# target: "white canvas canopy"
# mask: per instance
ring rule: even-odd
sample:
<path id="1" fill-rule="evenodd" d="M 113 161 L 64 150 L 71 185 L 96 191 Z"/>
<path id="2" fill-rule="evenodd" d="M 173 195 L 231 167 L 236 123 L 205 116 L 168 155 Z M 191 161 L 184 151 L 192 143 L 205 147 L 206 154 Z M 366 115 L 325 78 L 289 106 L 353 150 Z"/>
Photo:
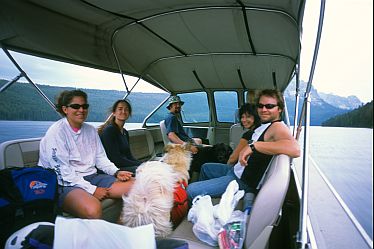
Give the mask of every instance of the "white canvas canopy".
<path id="1" fill-rule="evenodd" d="M 295 66 L 298 62 L 301 47 L 300 42 L 301 27 L 304 5 L 304 0 L 201 0 L 197 1 L 181 0 L 68 0 L 60 1 L 38 0 L 0 0 L 0 45 L 12 50 L 57 60 L 140 77 L 149 82 L 170 92 L 186 92 L 204 89 L 253 89 L 276 88 L 283 91 L 294 74 Z"/>

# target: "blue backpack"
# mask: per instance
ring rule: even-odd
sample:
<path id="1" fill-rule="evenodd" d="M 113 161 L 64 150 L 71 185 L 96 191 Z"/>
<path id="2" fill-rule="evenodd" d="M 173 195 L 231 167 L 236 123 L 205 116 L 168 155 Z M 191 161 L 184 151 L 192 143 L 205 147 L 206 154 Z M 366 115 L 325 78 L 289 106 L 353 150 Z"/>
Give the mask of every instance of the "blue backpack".
<path id="1" fill-rule="evenodd" d="M 58 212 L 57 203 L 57 188 L 58 184 L 56 175 L 54 171 L 49 169 L 45 169 L 41 167 L 26 167 L 22 168 L 8 168 L 0 171 L 0 247 L 1 249 L 6 240 L 12 233 L 29 224 L 41 221 L 54 222 L 55 219 Z"/>

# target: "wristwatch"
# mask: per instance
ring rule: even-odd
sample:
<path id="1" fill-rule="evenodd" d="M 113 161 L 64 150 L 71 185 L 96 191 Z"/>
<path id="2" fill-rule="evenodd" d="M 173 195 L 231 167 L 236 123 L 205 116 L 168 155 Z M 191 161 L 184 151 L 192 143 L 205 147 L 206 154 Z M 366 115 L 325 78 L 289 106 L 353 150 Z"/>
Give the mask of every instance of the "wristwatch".
<path id="1" fill-rule="evenodd" d="M 253 142 L 249 143 L 249 145 L 252 151 L 252 153 L 256 151 L 256 149 L 254 145 L 255 142 L 251 141 Z"/>

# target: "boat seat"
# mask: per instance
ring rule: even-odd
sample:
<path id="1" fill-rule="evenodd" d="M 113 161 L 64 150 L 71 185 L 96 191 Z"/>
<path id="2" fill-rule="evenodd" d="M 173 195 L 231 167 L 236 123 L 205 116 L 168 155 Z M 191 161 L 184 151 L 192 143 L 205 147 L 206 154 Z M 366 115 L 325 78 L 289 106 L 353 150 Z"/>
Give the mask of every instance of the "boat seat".
<path id="1" fill-rule="evenodd" d="M 149 131 L 145 129 L 138 129 L 134 130 L 129 130 L 130 144 L 130 148 L 132 153 L 135 158 L 141 161 L 157 160 L 161 159 L 160 158 L 156 156 L 155 149 L 154 141 L 150 131 Z"/>
<path id="2" fill-rule="evenodd" d="M 14 167 L 29 167 L 36 166 L 38 162 L 39 158 L 39 146 L 41 138 L 34 138 L 13 140 L 4 142 L 0 144 L 0 170 L 7 168 Z"/>
<path id="3" fill-rule="evenodd" d="M 163 140 L 165 146 L 170 143 L 171 143 L 167 135 L 167 132 L 165 124 L 165 120 L 163 120 L 158 124 L 160 124 L 160 128 Z"/>
<path id="4" fill-rule="evenodd" d="M 230 147 L 234 150 L 238 144 L 244 132 L 245 132 L 249 129 L 242 127 L 240 123 L 235 123 L 237 124 L 234 124 L 230 127 L 229 142 Z"/>
<path id="5" fill-rule="evenodd" d="M 0 144 L 0 170 L 3 169 L 13 167 L 32 167 L 37 165 L 39 158 L 39 146 L 41 137 L 37 138 L 19 139 L 4 142 Z M 155 159 L 154 144 L 151 134 L 146 130 L 130 130 L 129 134 L 131 138 L 130 142 L 134 157 L 142 161 Z M 117 222 L 122 208 L 122 200 L 105 199 L 107 200 L 102 201 L 103 217 L 104 220 L 112 222 Z M 73 217 L 67 213 L 63 213 L 63 216 Z"/>
<path id="6" fill-rule="evenodd" d="M 247 225 L 247 229 L 246 238 L 244 243 L 244 247 L 250 249 L 263 249 L 267 248 L 270 236 L 273 228 L 278 225 L 281 217 L 281 212 L 284 200 L 287 193 L 290 180 L 290 158 L 285 155 L 278 155 L 273 157 L 261 188 L 255 199 Z"/>
<path id="7" fill-rule="evenodd" d="M 290 179 L 290 161 L 288 156 L 284 155 L 278 155 L 273 157 L 263 182 L 262 187 L 256 197 L 247 223 L 246 234 L 246 238 L 244 242 L 243 248 L 250 249 L 266 249 L 268 246 L 269 240 L 273 227 L 278 225 L 281 215 L 282 206 L 287 192 Z M 215 248 L 198 240 L 193 233 L 192 228 L 192 223 L 185 218 L 181 224 L 176 228 L 170 236 L 172 238 L 186 240 L 189 244 L 190 248 L 196 248 L 200 249 L 211 248 Z M 238 206 L 242 205 L 241 200 L 238 205 Z"/>

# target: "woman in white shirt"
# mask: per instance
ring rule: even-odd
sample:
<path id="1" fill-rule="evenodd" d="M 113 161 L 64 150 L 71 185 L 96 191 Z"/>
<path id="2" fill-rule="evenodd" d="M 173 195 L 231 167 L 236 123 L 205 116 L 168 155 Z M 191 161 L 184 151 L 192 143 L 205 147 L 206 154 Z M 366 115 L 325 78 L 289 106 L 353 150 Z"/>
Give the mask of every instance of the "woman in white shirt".
<path id="1" fill-rule="evenodd" d="M 87 94 L 81 90 L 63 91 L 59 96 L 56 105 L 58 111 L 64 116 L 50 127 L 41 141 L 40 146 L 40 154 L 39 165 L 45 168 L 50 168 L 54 169 L 57 175 L 59 186 L 59 205 L 64 211 L 81 218 L 89 218 L 96 219 L 101 218 L 102 214 L 101 205 L 100 201 L 107 198 L 122 198 L 122 194 L 127 194 L 133 183 L 132 173 L 127 171 L 120 171 L 107 157 L 95 127 L 85 123 L 88 113 L 89 104 L 87 102 Z M 103 171 L 106 174 L 97 174 L 97 168 Z"/>

